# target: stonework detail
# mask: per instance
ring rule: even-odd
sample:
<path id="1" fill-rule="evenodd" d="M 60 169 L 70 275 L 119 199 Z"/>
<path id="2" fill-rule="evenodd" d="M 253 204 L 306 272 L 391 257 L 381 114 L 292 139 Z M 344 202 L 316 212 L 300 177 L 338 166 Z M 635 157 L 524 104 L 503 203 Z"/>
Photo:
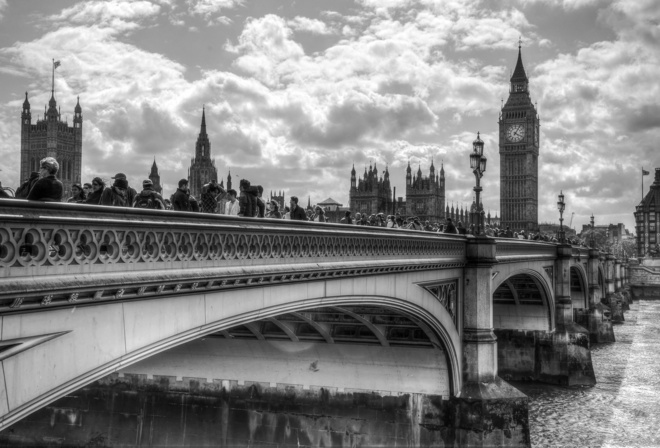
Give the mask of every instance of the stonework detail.
<path id="1" fill-rule="evenodd" d="M 438 300 L 451 316 L 455 325 L 458 325 L 457 318 L 457 290 L 458 280 L 451 280 L 451 281 L 434 284 L 426 284 L 422 286 Z"/>

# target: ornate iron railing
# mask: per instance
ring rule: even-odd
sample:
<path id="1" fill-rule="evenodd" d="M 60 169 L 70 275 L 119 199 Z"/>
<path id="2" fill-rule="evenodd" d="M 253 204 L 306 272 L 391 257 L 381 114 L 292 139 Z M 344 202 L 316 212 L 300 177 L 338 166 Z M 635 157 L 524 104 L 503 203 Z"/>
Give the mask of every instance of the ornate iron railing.
<path id="1" fill-rule="evenodd" d="M 271 282 L 320 279 L 328 276 L 376 274 L 421 267 L 421 259 L 435 266 L 460 264 L 465 259 L 465 240 L 462 236 L 336 224 L 244 218 L 181 212 L 130 209 L 60 203 L 38 203 L 9 199 L 0 201 L 0 309 L 24 307 L 28 302 L 45 306 L 59 301 L 76 302 L 86 299 L 92 300 L 191 291 L 199 288 L 256 285 Z M 323 267 L 329 263 L 344 263 L 343 269 L 333 271 Z M 290 267 L 305 264 L 305 273 Z M 41 285 L 32 285 L 37 278 Z M 123 287 L 128 283 L 136 288 Z"/>

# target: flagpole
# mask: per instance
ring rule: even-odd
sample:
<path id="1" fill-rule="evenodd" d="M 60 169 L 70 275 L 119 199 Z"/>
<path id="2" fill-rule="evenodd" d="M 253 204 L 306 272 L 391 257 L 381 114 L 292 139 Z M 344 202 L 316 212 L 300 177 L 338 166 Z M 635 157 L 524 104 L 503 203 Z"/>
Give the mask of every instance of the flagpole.
<path id="1" fill-rule="evenodd" d="M 54 96 L 54 78 L 55 62 L 53 57 L 52 62 L 52 88 L 51 93 L 52 91 L 52 96 Z"/>
<path id="2" fill-rule="evenodd" d="M 641 185 L 641 197 L 643 203 L 644 195 L 643 179 L 644 177 L 644 168 L 642 167 Z"/>

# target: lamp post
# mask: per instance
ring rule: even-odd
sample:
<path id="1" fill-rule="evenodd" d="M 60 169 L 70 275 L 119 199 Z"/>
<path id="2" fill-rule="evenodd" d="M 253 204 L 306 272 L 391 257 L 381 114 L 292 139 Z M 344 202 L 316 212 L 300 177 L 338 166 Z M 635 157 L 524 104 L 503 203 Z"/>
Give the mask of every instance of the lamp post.
<path id="1" fill-rule="evenodd" d="M 565 209 L 565 205 L 563 192 L 561 190 L 559 195 L 558 198 L 557 206 L 560 213 L 560 229 L 557 236 L 558 240 L 561 244 L 565 243 L 565 233 L 563 229 L 563 213 Z"/>
<path id="2" fill-rule="evenodd" d="M 591 227 L 590 244 L 591 248 L 595 248 L 594 234 L 595 230 L 594 219 L 593 213 L 592 212 L 590 223 Z"/>
<path id="3" fill-rule="evenodd" d="M 482 188 L 480 185 L 480 180 L 486 170 L 487 158 L 483 155 L 484 143 L 480 138 L 480 133 L 478 132 L 477 138 L 473 143 L 473 151 L 470 155 L 470 166 L 475 176 L 476 182 L 474 189 L 476 197 L 476 210 L 472 214 L 472 222 L 475 223 L 474 235 L 481 235 L 483 230 L 482 215 L 480 208 L 480 195 Z"/>

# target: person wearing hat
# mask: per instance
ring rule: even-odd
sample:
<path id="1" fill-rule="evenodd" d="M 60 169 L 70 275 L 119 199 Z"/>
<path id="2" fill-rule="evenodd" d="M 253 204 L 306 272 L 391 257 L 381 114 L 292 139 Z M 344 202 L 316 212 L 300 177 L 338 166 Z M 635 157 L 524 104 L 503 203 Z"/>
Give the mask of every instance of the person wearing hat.
<path id="1" fill-rule="evenodd" d="M 86 201 L 86 197 L 81 185 L 76 183 L 72 185 L 72 196 L 66 200 L 69 203 L 83 203 Z"/>
<path id="2" fill-rule="evenodd" d="M 173 195 L 171 199 L 172 205 L 172 209 L 178 211 L 191 211 L 190 196 L 188 189 L 188 180 L 184 178 L 178 182 L 178 189 Z"/>
<path id="3" fill-rule="evenodd" d="M 39 179 L 34 184 L 30 190 L 27 199 L 30 200 L 52 202 L 60 202 L 62 199 L 63 189 L 63 185 L 56 177 L 56 175 L 59 170 L 59 163 L 52 157 L 46 157 L 40 161 Z"/>
<path id="4" fill-rule="evenodd" d="M 149 179 L 143 180 L 143 189 L 136 197 L 133 203 L 133 208 L 143 208 L 150 209 L 163 210 L 166 208 L 163 199 L 161 195 L 153 189 L 153 182 Z"/>
<path id="5" fill-rule="evenodd" d="M 131 207 L 137 194 L 135 190 L 129 186 L 125 173 L 118 173 L 111 179 L 115 180 L 112 186 L 105 189 L 101 197 L 101 205 L 112 206 Z"/>

